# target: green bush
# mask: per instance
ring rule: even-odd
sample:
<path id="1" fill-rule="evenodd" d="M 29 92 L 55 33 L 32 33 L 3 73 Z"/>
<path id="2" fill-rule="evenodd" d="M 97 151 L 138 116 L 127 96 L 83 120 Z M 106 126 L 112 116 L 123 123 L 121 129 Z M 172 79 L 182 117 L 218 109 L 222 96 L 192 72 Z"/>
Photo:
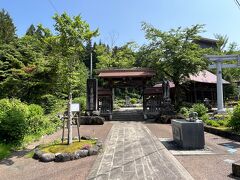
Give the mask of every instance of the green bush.
<path id="1" fill-rule="evenodd" d="M 185 107 L 181 107 L 183 108 L 180 108 L 179 113 L 180 113 L 186 118 L 190 117 L 189 116 L 189 109 Z"/>
<path id="2" fill-rule="evenodd" d="M 210 126 L 217 127 L 219 127 L 220 126 L 217 121 L 213 120 L 207 120 L 205 123 Z"/>
<path id="3" fill-rule="evenodd" d="M 209 119 L 209 115 L 208 114 L 204 114 L 201 118 L 201 119 L 203 122 L 207 122 Z"/>
<path id="4" fill-rule="evenodd" d="M 50 119 L 46 116 L 44 116 L 44 111 L 41 106 L 33 104 L 32 104 L 28 106 L 29 114 L 28 119 L 27 117 L 27 122 L 28 134 L 35 134 L 42 135 L 46 133 L 48 134 L 54 131 L 54 124 L 51 123 Z"/>
<path id="5" fill-rule="evenodd" d="M 50 113 L 55 109 L 58 102 L 58 98 L 55 96 L 50 94 L 46 94 L 46 95 L 41 96 L 39 104 L 45 109 L 45 113 L 48 114 Z"/>
<path id="6" fill-rule="evenodd" d="M 45 116 L 43 108 L 41 106 L 33 104 L 29 105 L 25 104 L 18 100 L 14 99 L 3 99 L 1 100 L 0 101 L 0 141 L 4 143 L 20 145 L 23 141 L 26 136 L 40 136 L 46 134 L 52 133 L 56 129 L 56 125 L 51 120 L 50 122 L 49 116 Z"/>
<path id="7" fill-rule="evenodd" d="M 26 130 L 27 124 L 26 119 L 28 118 L 29 114 L 28 108 L 26 104 L 22 103 L 18 100 L 14 99 L 8 100 L 10 99 L 3 99 L 1 100 L 0 101 L 0 141 L 6 143 L 18 144 L 22 142 L 27 131 Z"/>
<path id="8" fill-rule="evenodd" d="M 137 103 L 137 99 L 135 98 L 131 98 L 130 101 L 131 104 L 136 104 Z"/>
<path id="9" fill-rule="evenodd" d="M 240 132 L 240 103 L 238 103 L 238 105 L 234 107 L 234 109 L 231 117 L 229 122 L 229 126 L 236 132 Z"/>
<path id="10" fill-rule="evenodd" d="M 208 110 L 204 105 L 205 104 L 198 103 L 200 104 L 194 104 L 191 109 L 192 112 L 197 112 L 198 113 L 198 117 L 201 117 L 206 114 Z"/>

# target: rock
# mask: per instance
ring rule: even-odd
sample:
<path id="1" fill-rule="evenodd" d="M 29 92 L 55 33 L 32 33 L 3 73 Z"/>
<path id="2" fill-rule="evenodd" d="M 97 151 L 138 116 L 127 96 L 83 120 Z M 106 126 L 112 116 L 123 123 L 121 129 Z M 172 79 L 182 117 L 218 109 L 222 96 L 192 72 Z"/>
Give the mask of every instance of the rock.
<path id="1" fill-rule="evenodd" d="M 34 152 L 33 159 L 39 159 L 40 157 L 43 153 L 44 152 L 40 151 L 37 147 L 35 150 L 34 148 Z"/>
<path id="2" fill-rule="evenodd" d="M 232 172 L 234 176 L 239 177 L 240 177 L 240 161 L 238 161 L 232 164 Z"/>
<path id="3" fill-rule="evenodd" d="M 93 111 L 92 114 L 92 116 L 100 116 L 100 111 Z"/>
<path id="4" fill-rule="evenodd" d="M 55 155 L 55 162 L 64 162 L 72 160 L 71 155 L 70 153 L 57 153 L 59 154 Z"/>
<path id="5" fill-rule="evenodd" d="M 40 161 L 43 162 L 50 162 L 55 160 L 55 154 L 51 153 L 43 153 L 39 158 Z"/>
<path id="6" fill-rule="evenodd" d="M 97 146 L 95 147 L 91 147 L 88 152 L 89 157 L 90 156 L 93 155 L 97 155 L 98 153 L 98 147 Z"/>
<path id="7" fill-rule="evenodd" d="M 104 120 L 105 120 L 103 117 L 99 116 L 81 116 L 80 120 L 80 124 L 83 125 L 100 125 L 104 124 Z"/>
<path id="8" fill-rule="evenodd" d="M 88 150 L 78 150 L 80 151 L 75 152 L 75 156 L 78 156 L 80 158 L 88 156 Z"/>
<path id="9" fill-rule="evenodd" d="M 89 136 L 81 136 L 81 139 L 84 140 L 91 140 L 91 137 Z"/>

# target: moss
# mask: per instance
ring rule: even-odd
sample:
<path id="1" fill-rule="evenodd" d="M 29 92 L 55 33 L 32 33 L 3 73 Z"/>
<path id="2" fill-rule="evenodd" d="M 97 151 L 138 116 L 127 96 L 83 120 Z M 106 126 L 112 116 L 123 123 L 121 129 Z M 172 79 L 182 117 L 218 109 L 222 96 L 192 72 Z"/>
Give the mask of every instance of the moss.
<path id="1" fill-rule="evenodd" d="M 68 145 L 65 141 L 63 144 L 58 142 L 59 143 L 53 143 L 49 145 L 43 146 L 41 149 L 40 147 L 41 151 L 49 153 L 72 153 L 84 147 L 85 146 L 91 146 L 97 142 L 94 140 L 81 140 L 80 142 L 78 141 L 74 141 L 72 144 Z"/>

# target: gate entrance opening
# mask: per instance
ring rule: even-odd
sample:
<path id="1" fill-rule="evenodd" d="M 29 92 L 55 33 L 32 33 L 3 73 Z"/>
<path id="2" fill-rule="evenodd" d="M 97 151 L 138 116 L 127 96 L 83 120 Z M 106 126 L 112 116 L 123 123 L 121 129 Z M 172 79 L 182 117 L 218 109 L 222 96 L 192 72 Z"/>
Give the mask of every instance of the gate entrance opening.
<path id="1" fill-rule="evenodd" d="M 126 90 L 127 89 L 131 90 L 132 89 L 139 92 L 142 99 L 142 114 L 145 119 L 149 114 L 155 115 L 159 114 L 161 102 L 163 97 L 163 93 L 161 89 L 152 87 L 151 80 L 155 75 L 155 71 L 150 69 L 142 68 L 138 68 L 134 69 L 116 69 L 100 70 L 98 71 L 99 83 L 102 86 L 98 88 L 98 109 L 102 116 L 106 117 L 107 119 L 112 120 L 114 107 L 114 104 L 116 89 Z M 126 96 L 126 105 L 128 100 L 127 99 L 128 97 Z"/>

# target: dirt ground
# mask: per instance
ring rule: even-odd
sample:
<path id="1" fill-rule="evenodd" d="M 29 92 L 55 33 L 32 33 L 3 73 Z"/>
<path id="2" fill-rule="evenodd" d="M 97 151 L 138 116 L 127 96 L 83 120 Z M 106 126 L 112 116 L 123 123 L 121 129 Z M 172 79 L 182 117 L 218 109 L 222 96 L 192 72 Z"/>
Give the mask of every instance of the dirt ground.
<path id="1" fill-rule="evenodd" d="M 206 146 L 210 148 L 216 154 L 200 155 L 179 155 L 175 156 L 180 163 L 184 166 L 193 177 L 194 179 L 199 180 L 207 180 L 205 179 L 211 180 L 215 179 L 219 180 L 232 179 L 238 179 L 231 176 L 232 171 L 232 162 L 240 160 L 240 142 L 238 142 L 223 138 L 209 133 L 205 133 L 205 140 Z M 151 131 L 154 135 L 160 138 L 172 138 L 172 132 L 171 125 L 167 124 L 146 124 Z M 233 147 L 234 153 L 227 147 L 228 145 Z"/>
<path id="2" fill-rule="evenodd" d="M 39 144 L 46 143 L 53 141 L 53 140 L 61 138 L 62 131 L 60 130 L 54 134 L 43 138 L 38 142 L 32 144 L 25 150 L 14 153 L 11 157 L 0 162 L 0 180 L 34 180 L 45 179 L 49 180 L 56 179 L 62 179 L 66 180 L 71 179 L 71 180 L 75 179 L 82 180 L 86 179 L 87 176 L 97 156 L 89 156 L 78 160 L 70 161 L 62 163 L 51 162 L 47 163 L 43 163 L 33 159 L 24 157 L 25 154 Z M 92 137 L 96 137 L 103 141 L 105 140 L 113 124 L 107 122 L 103 125 L 81 125 L 80 130 L 81 135 L 88 135 Z M 77 132 L 75 128 L 73 130 L 73 135 L 77 137 Z"/>

